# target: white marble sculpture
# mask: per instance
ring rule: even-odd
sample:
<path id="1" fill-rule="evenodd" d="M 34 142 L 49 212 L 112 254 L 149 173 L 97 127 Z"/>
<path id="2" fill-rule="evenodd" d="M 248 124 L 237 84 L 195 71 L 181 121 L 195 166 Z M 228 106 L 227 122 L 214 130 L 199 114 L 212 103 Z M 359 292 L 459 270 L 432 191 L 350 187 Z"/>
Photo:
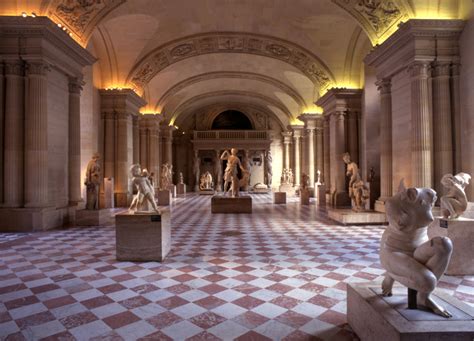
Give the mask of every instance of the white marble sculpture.
<path id="1" fill-rule="evenodd" d="M 213 190 L 213 179 L 211 173 L 208 171 L 207 171 L 201 176 L 200 181 L 199 189 L 202 191 L 211 190 Z"/>
<path id="2" fill-rule="evenodd" d="M 429 240 L 427 232 L 428 225 L 434 220 L 432 212 L 432 208 L 437 198 L 434 190 L 427 188 L 410 188 L 406 189 L 402 179 L 398 193 L 386 201 L 386 213 L 389 223 L 381 238 L 380 251 L 380 261 L 386 271 L 382 286 L 382 292 L 384 296 L 391 296 L 394 280 L 417 292 L 417 304 L 422 306 L 437 314 L 447 318 L 452 316 L 446 309 L 433 300 L 431 294 L 448 266 L 452 251 L 452 241 L 446 237 L 435 237 Z"/>
<path id="3" fill-rule="evenodd" d="M 172 166 L 167 163 L 166 163 L 162 165 L 160 179 L 160 189 L 163 190 L 168 190 L 170 186 L 171 184 L 172 186 Z"/>
<path id="4" fill-rule="evenodd" d="M 157 212 L 159 212 L 157 205 L 154 198 L 154 190 L 151 184 L 147 173 L 142 172 L 140 164 L 135 164 L 131 166 L 130 171 L 132 178 L 132 184 L 137 188 L 137 193 L 134 197 L 130 206 L 129 211 L 134 213 L 142 211 L 149 212 L 148 205 L 149 205 Z"/>
<path id="5" fill-rule="evenodd" d="M 184 179 L 183 174 L 181 171 L 179 174 L 179 184 L 184 184 Z"/>
<path id="6" fill-rule="evenodd" d="M 95 210 L 99 209 L 99 199 L 98 201 L 99 193 L 99 188 L 101 181 L 101 169 L 98 161 L 100 157 L 98 153 L 95 153 L 92 157 L 87 166 L 85 180 L 84 184 L 86 185 L 86 210 Z"/>
<path id="7" fill-rule="evenodd" d="M 266 166 L 267 184 L 268 188 L 271 188 L 272 182 L 273 171 L 272 168 L 272 159 L 271 150 L 268 150 L 265 156 L 266 158 Z"/>
<path id="8" fill-rule="evenodd" d="M 286 169 L 286 167 L 283 171 L 281 178 L 281 184 L 285 184 L 293 186 L 294 182 L 294 175 L 292 170 L 290 169 Z"/>
<path id="9" fill-rule="evenodd" d="M 356 173 L 356 178 L 352 184 L 351 191 L 350 190 L 351 196 L 352 201 L 353 199 L 353 205 L 352 209 L 356 212 L 360 212 L 364 211 L 366 207 L 367 201 L 370 197 L 369 189 L 361 178 L 359 173 Z"/>
<path id="10" fill-rule="evenodd" d="M 343 160 L 346 164 L 347 165 L 346 176 L 350 177 L 348 189 L 349 195 L 349 197 L 353 198 L 352 190 L 353 192 L 353 186 L 354 182 L 358 180 L 359 167 L 358 166 L 355 162 L 351 161 L 350 154 L 348 153 L 344 153 L 343 156 Z"/>
<path id="11" fill-rule="evenodd" d="M 447 193 L 440 198 L 440 205 L 442 213 L 444 218 L 455 219 L 459 217 L 464 213 L 467 208 L 468 201 L 464 189 L 469 183 L 471 176 L 466 173 L 461 172 L 455 175 L 449 174 L 444 175 L 441 180 L 441 184 L 447 189 Z"/>
<path id="12" fill-rule="evenodd" d="M 244 175 L 249 172 L 245 170 L 241 164 L 240 160 L 237 155 L 238 150 L 236 148 L 232 148 L 230 152 L 226 150 L 222 153 L 220 159 L 223 160 L 227 160 L 227 164 L 226 168 L 224 172 L 224 195 L 231 191 L 231 197 L 238 197 L 239 195 L 240 181 L 238 177 L 238 169 L 240 168 Z"/>

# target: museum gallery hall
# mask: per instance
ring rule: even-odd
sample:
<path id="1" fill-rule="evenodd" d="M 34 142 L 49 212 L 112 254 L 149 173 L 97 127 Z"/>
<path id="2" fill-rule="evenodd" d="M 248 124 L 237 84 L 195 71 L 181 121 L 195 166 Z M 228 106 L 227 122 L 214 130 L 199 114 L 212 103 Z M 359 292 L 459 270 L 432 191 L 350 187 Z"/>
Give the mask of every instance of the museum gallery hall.
<path id="1" fill-rule="evenodd" d="M 0 340 L 249 340 L 474 341 L 474 165 L 474 0 L 0 0 Z"/>

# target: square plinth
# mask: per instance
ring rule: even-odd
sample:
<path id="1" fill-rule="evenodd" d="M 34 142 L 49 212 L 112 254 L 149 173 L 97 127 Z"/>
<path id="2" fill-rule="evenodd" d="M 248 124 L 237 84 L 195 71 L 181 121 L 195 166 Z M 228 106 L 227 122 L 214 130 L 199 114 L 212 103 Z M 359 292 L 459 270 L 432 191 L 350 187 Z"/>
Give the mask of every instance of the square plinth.
<path id="1" fill-rule="evenodd" d="M 276 204 L 286 204 L 286 192 L 274 192 L 273 195 L 273 203 Z"/>
<path id="2" fill-rule="evenodd" d="M 354 225 L 361 224 L 365 225 L 366 224 L 385 224 L 387 221 L 385 213 L 376 212 L 374 211 L 356 212 L 350 209 L 328 209 L 328 217 L 342 224 L 346 225 L 350 224 Z"/>
<path id="3" fill-rule="evenodd" d="M 169 206 L 172 200 L 172 193 L 168 190 L 162 190 L 158 191 L 158 205 L 163 206 Z"/>
<path id="4" fill-rule="evenodd" d="M 245 196 L 235 197 L 235 198 L 216 195 L 211 198 L 211 213 L 252 213 L 252 198 L 249 196 Z"/>
<path id="5" fill-rule="evenodd" d="M 208 189 L 204 190 L 200 190 L 199 192 L 199 195 L 214 195 L 215 193 L 216 192 L 212 189 Z"/>
<path id="6" fill-rule="evenodd" d="M 177 194 L 176 186 L 174 185 L 170 185 L 168 188 L 169 192 L 170 191 L 172 198 L 175 198 Z"/>
<path id="7" fill-rule="evenodd" d="M 309 205 L 310 203 L 310 194 L 311 194 L 309 190 L 307 189 L 301 189 L 300 192 L 300 201 L 302 205 Z"/>
<path id="8" fill-rule="evenodd" d="M 80 210 L 76 211 L 76 220 L 75 224 L 78 226 L 101 226 L 109 224 L 113 224 L 112 223 L 111 219 L 113 215 L 113 209 L 85 210 Z"/>
<path id="9" fill-rule="evenodd" d="M 160 212 L 130 213 L 120 213 L 115 216 L 116 224 L 116 258 L 120 261 L 162 261 L 170 251 L 171 245 L 171 232 L 170 213 L 168 209 L 161 209 Z"/>
<path id="10" fill-rule="evenodd" d="M 381 294 L 380 284 L 372 283 L 365 284 L 347 284 L 347 315 L 348 323 L 361 340 L 367 341 L 392 340 L 423 341 L 439 341 L 443 340 L 472 341 L 474 334 L 474 309 L 454 298 L 437 290 L 432 294 L 434 299 L 454 315 L 450 320 L 426 311 L 417 309 L 413 310 L 407 308 L 407 289 L 402 287 L 394 287 L 393 296 L 384 298 Z"/>
<path id="11" fill-rule="evenodd" d="M 184 184 L 178 184 L 176 188 L 177 190 L 177 194 L 180 195 L 186 194 L 186 185 Z"/>
<path id="12" fill-rule="evenodd" d="M 453 244 L 453 250 L 450 262 L 446 271 L 446 274 L 451 275 L 474 275 L 474 220 L 461 217 L 455 220 L 438 218 L 431 224 L 428 230 L 428 234 L 430 238 L 437 236 L 446 236 L 450 238 Z"/>

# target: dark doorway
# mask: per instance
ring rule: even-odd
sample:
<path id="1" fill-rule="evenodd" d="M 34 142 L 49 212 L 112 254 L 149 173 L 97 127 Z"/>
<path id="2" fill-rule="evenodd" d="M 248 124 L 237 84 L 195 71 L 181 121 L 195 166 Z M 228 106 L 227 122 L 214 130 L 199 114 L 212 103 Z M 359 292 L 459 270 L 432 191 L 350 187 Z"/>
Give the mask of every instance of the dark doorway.
<path id="1" fill-rule="evenodd" d="M 233 110 L 228 110 L 219 114 L 214 120 L 212 124 L 212 130 L 252 130 L 253 128 L 251 123 L 248 117 L 243 113 L 239 111 Z"/>

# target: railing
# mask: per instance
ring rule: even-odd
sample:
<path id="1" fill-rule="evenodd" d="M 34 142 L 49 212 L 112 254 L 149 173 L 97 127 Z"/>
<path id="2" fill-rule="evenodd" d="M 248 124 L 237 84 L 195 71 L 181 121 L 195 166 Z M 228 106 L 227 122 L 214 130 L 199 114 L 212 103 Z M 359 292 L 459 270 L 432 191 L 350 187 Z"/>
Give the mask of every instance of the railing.
<path id="1" fill-rule="evenodd" d="M 194 140 L 235 140 L 239 139 L 252 140 L 265 140 L 269 139 L 267 131 L 249 131 L 227 130 L 217 130 L 215 131 L 194 131 Z"/>

